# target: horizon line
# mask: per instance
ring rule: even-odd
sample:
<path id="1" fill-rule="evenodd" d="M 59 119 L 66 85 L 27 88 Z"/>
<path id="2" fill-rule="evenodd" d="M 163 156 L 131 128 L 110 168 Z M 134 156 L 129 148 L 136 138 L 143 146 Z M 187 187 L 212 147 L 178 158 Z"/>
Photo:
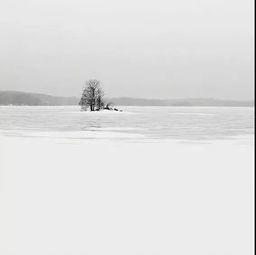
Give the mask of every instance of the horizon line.
<path id="1" fill-rule="evenodd" d="M 190 97 L 172 98 L 155 98 L 149 97 L 151 98 L 146 97 L 142 97 L 124 96 L 114 96 L 110 97 L 106 96 L 105 98 L 110 99 L 128 99 L 147 100 L 159 100 L 163 101 L 174 100 L 197 100 L 201 99 L 208 100 L 230 101 L 234 101 L 241 102 L 241 101 L 254 102 L 255 100 L 254 98 L 250 99 L 227 99 L 212 97 Z M 22 93 L 33 94 L 44 95 L 53 97 L 70 98 L 81 98 L 78 96 L 70 96 L 54 95 L 46 93 L 40 92 L 36 92 L 16 90 L 0 90 L 0 92 L 13 92 Z"/>

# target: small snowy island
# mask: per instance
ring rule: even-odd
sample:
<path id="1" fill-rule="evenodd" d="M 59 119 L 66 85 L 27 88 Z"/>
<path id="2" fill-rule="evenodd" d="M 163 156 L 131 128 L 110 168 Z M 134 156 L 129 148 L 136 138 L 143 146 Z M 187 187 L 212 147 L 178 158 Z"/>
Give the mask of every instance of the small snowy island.
<path id="1" fill-rule="evenodd" d="M 101 87 L 100 81 L 96 80 L 90 80 L 86 81 L 86 84 L 82 94 L 81 99 L 79 103 L 80 106 L 82 111 L 88 111 L 86 110 L 93 111 L 102 111 L 100 110 L 109 111 L 118 111 L 122 112 L 123 111 L 113 107 L 112 107 L 110 102 L 106 103 L 105 104 L 104 96 L 104 92 L 102 88 Z"/>

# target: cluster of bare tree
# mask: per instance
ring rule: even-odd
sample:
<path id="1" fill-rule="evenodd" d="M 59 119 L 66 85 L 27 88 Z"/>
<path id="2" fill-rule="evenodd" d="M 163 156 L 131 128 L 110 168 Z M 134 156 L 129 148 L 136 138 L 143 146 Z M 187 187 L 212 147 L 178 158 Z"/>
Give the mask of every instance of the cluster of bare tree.
<path id="1" fill-rule="evenodd" d="M 85 110 L 90 109 L 90 111 L 98 111 L 104 108 L 105 106 L 103 98 L 104 96 L 104 92 L 101 87 L 100 82 L 101 81 L 95 80 L 88 80 L 82 94 L 81 101 L 80 99 L 79 105 L 81 106 L 82 110 Z"/>

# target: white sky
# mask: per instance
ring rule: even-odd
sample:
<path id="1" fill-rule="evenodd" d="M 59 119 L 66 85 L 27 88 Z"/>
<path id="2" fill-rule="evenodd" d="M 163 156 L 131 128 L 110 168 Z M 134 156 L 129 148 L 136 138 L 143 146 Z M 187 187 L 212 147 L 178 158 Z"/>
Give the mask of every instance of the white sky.
<path id="1" fill-rule="evenodd" d="M 85 80 L 92 78 L 101 80 L 105 91 L 108 96 L 125 96 L 155 98 L 212 97 L 228 99 L 253 99 L 254 63 L 253 0 L 171 0 L 167 1 L 133 0 L 125 1 L 107 0 L 2 0 L 0 6 L 0 90 L 16 90 L 46 93 L 56 95 L 79 96 Z"/>

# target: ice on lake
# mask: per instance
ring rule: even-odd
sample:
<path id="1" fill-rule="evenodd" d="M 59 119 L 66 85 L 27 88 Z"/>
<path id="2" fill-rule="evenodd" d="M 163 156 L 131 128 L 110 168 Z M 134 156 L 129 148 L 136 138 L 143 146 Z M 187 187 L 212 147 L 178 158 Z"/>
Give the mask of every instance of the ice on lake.
<path id="1" fill-rule="evenodd" d="M 201 107 L 123 107 L 124 113 L 81 113 L 78 107 L 0 107 L 0 254 L 24 255 L 117 254 L 186 254 L 253 255 L 254 235 L 253 195 L 254 183 L 254 125 L 253 108 Z"/>
<path id="2" fill-rule="evenodd" d="M 27 106 L 21 107 L 13 107 L 0 107 L 0 131 L 10 135 L 25 136 L 50 136 L 59 134 L 63 137 L 69 137 L 73 134 L 75 138 L 105 138 L 124 137 L 130 138 L 134 137 L 144 139 L 159 139 L 163 140 L 167 139 L 184 140 L 210 140 L 235 138 L 239 136 L 245 136 L 252 135 L 254 131 L 254 109 L 251 107 L 188 107 L 122 107 L 123 112 L 81 112 L 79 107 L 39 107 L 31 107 Z"/>

